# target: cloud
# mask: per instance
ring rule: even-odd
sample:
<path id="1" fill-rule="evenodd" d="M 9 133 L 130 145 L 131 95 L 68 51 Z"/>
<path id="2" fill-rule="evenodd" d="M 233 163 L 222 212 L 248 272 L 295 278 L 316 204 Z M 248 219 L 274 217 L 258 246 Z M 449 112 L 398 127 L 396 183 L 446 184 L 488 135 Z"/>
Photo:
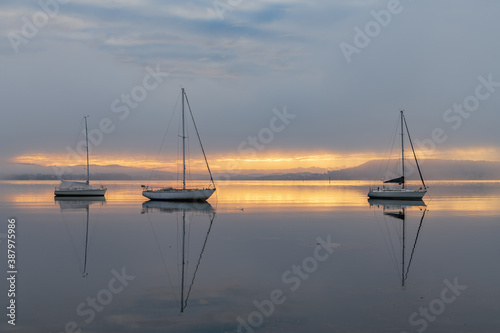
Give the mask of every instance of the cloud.
<path id="1" fill-rule="evenodd" d="M 498 108 L 500 93 L 496 92 L 465 120 L 459 130 L 453 130 L 443 118 L 444 112 L 474 92 L 479 76 L 491 76 L 500 82 L 497 64 L 500 47 L 492 42 L 491 35 L 500 25 L 494 14 L 500 9 L 500 4 L 490 1 L 480 5 L 468 2 L 402 2 L 404 10 L 393 18 L 348 64 L 339 47 L 341 42 L 353 43 L 357 27 L 361 29 L 374 18 L 371 12 L 387 9 L 387 1 L 336 1 L 332 2 L 270 1 L 243 1 L 226 11 L 222 20 L 216 13 L 212 2 L 194 1 L 183 3 L 150 0 L 144 1 L 73 1 L 61 6 L 58 13 L 15 55 L 7 37 L 0 40 L 0 59 L 2 66 L 1 95 L 7 115 L 0 135 L 2 140 L 17 139 L 1 151 L 8 158 L 33 152 L 53 153 L 62 150 L 75 133 L 70 133 L 83 114 L 91 113 L 95 122 L 107 116 L 117 123 L 117 130 L 99 147 L 99 151 L 156 151 L 169 114 L 177 98 L 179 85 L 186 86 L 208 150 L 217 154 L 236 155 L 239 143 L 268 125 L 272 109 L 286 107 L 297 115 L 297 120 L 274 140 L 262 153 L 305 151 L 339 153 L 383 151 L 400 108 L 405 108 L 413 137 L 420 139 L 429 138 L 435 128 L 442 128 L 450 138 L 438 148 L 443 150 L 461 147 L 489 147 L 500 138 L 495 126 L 500 119 Z M 119 121 L 110 108 L 112 101 L 127 93 L 143 79 L 145 66 L 158 66 L 170 74 L 169 78 L 132 112 L 126 121 Z M 4 35 L 12 31 L 19 33 L 23 26 L 22 16 L 30 19 L 40 8 L 35 2 L 21 1 L 0 4 L 0 32 Z M 19 128 L 23 128 L 28 135 L 19 136 Z"/>

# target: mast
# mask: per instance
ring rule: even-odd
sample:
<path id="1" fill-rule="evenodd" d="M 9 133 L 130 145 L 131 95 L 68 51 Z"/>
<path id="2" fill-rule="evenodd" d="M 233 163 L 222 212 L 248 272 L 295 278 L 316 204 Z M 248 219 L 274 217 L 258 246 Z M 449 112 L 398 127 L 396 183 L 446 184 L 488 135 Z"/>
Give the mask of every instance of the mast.
<path id="1" fill-rule="evenodd" d="M 90 116 L 84 116 L 85 122 L 86 141 L 86 145 L 87 161 L 87 178 L 86 182 L 88 186 L 89 182 L 89 178 L 90 180 L 89 173 L 89 157 L 88 140 L 88 135 L 87 122 L 87 118 Z"/>
<path id="2" fill-rule="evenodd" d="M 185 93 L 184 88 L 181 88 L 182 92 L 182 138 L 183 162 L 183 189 L 186 189 L 186 171 L 185 152 L 185 125 L 184 106 L 184 99 Z"/>
<path id="3" fill-rule="evenodd" d="M 403 121 L 404 117 L 403 114 L 403 110 L 400 111 L 401 115 L 401 139 L 402 157 L 402 175 L 403 179 L 402 186 L 403 190 L 405 186 L 405 182 L 404 175 L 405 177 L 404 164 L 404 134 Z"/>

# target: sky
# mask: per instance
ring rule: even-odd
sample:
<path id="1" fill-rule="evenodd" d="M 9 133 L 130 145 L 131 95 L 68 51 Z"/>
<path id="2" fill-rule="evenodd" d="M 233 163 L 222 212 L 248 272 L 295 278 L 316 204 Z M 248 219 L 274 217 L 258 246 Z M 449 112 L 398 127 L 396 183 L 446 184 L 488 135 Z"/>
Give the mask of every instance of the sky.
<path id="1" fill-rule="evenodd" d="M 0 2 L 0 91 L 2 119 L 0 123 L 0 174 L 23 171 L 26 166 L 63 166 L 83 163 L 82 155 L 77 153 L 83 116 L 87 114 L 93 164 L 144 167 L 159 167 L 174 171 L 177 146 L 169 147 L 177 136 L 177 119 L 170 116 L 177 104 L 181 85 L 186 90 L 210 164 L 216 172 L 326 171 L 353 166 L 384 156 L 398 120 L 399 110 L 403 109 L 418 153 L 425 158 L 500 161 L 500 66 L 500 45 L 498 41 L 500 2 L 492 0 L 472 1 L 468 0 L 389 0 L 311 1 L 259 0 L 171 1 L 149 0 L 48 0 L 34 1 L 14 0 Z M 169 137 L 157 158 L 167 128 Z M 202 161 L 195 158 L 194 169 L 202 166 Z"/>

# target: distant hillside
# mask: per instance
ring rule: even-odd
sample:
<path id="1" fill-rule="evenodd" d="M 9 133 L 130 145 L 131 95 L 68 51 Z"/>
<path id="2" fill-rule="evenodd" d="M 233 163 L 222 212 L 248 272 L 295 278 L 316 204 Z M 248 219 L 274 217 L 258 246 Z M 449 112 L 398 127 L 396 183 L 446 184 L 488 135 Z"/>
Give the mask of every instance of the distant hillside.
<path id="1" fill-rule="evenodd" d="M 368 180 L 386 179 L 401 176 L 396 172 L 392 174 L 384 172 L 387 161 L 374 160 L 355 167 L 331 171 L 324 173 L 298 172 L 294 173 L 250 174 L 238 174 L 238 173 L 214 175 L 214 179 L 249 180 Z M 449 160 L 422 160 L 421 167 L 424 179 L 429 180 L 500 180 L 500 162 Z M 152 173 L 150 169 L 145 169 L 115 166 L 99 167 L 100 174 L 91 174 L 91 179 L 102 180 L 177 180 L 177 174 L 170 172 L 156 171 Z M 53 168 L 41 168 L 42 171 L 34 172 L 26 172 L 10 175 L 4 175 L 0 179 L 17 180 L 58 180 Z M 76 180 L 85 178 L 84 172 L 74 172 L 82 169 L 81 165 L 68 170 L 62 178 Z M 418 180 L 418 173 L 414 165 L 409 162 L 406 169 L 406 177 L 410 180 Z M 207 174 L 193 174 L 190 179 L 199 180 L 205 180 L 209 179 Z"/>
<path id="2" fill-rule="evenodd" d="M 374 160 L 355 167 L 331 171 L 324 173 L 312 173 L 308 172 L 294 173 L 284 173 L 241 175 L 237 174 L 231 175 L 230 179 L 237 180 L 325 180 L 329 179 L 334 180 L 371 180 L 396 178 L 401 175 L 396 173 L 390 174 L 385 169 L 388 161 Z M 420 166 L 425 180 L 500 180 L 500 162 L 470 161 L 444 160 L 425 160 L 420 162 Z M 418 172 L 415 165 L 407 162 L 406 173 L 405 177 L 409 180 L 419 180 Z M 400 163 L 397 161 L 388 163 L 391 165 Z"/>
<path id="3" fill-rule="evenodd" d="M 446 160 L 425 160 L 420 162 L 421 171 L 425 180 L 500 180 L 500 162 L 472 161 Z M 246 175 L 235 175 L 230 179 L 239 180 L 325 180 L 329 179 L 334 180 L 367 180 L 388 179 L 400 176 L 396 173 L 391 174 L 386 172 L 387 161 L 375 160 L 364 163 L 356 167 L 348 168 L 321 173 L 311 173 L 307 172 L 299 173 L 285 173 Z M 406 173 L 405 177 L 409 180 L 419 180 L 418 172 L 414 164 L 407 162 Z"/>
<path id="4" fill-rule="evenodd" d="M 130 167 L 125 167 L 117 165 L 103 166 L 97 166 L 91 165 L 91 172 L 90 176 L 91 180 L 177 180 L 177 174 L 172 172 L 156 171 L 152 172 L 152 169 L 146 169 Z M 55 170 L 51 167 L 45 167 L 34 165 L 24 165 L 19 169 L 18 173 L 13 174 L 1 175 L 0 179 L 9 180 L 58 180 L 59 178 Z M 65 169 L 62 178 L 66 180 L 82 180 L 86 179 L 85 167 L 81 165 L 70 167 Z M 192 179 L 208 179 L 209 176 L 192 174 Z"/>
<path id="5" fill-rule="evenodd" d="M 429 180 L 496 180 L 500 179 L 500 162 L 474 161 L 448 160 L 423 160 L 420 165 L 424 179 Z M 384 166 L 386 162 L 378 161 L 370 161 L 356 167 L 327 172 L 327 177 L 331 177 L 331 179 L 344 180 L 371 180 L 384 178 Z M 418 172 L 413 164 L 409 164 L 406 175 L 408 180 L 415 180 L 419 179 Z"/>

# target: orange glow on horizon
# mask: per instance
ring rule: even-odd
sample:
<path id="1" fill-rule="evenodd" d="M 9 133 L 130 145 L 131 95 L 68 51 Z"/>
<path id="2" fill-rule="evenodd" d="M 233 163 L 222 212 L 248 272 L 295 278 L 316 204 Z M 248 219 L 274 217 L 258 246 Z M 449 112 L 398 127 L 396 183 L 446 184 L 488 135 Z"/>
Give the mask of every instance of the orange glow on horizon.
<path id="1" fill-rule="evenodd" d="M 373 153 L 339 154 L 325 153 L 311 154 L 297 154 L 269 153 L 254 157 L 238 155 L 234 156 L 221 154 L 209 157 L 210 168 L 215 172 L 225 172 L 229 173 L 245 171 L 253 171 L 276 172 L 291 170 L 294 172 L 303 171 L 320 172 L 356 166 L 380 157 Z M 104 166 L 115 166 L 152 169 L 175 172 L 180 164 L 175 157 L 167 158 L 157 161 L 151 156 L 109 156 L 105 158 L 100 154 L 91 158 L 91 165 Z M 25 154 L 14 157 L 11 161 L 15 163 L 39 165 L 45 167 L 65 167 L 80 166 L 84 164 L 86 160 L 69 159 L 64 155 L 36 153 L 38 154 Z M 201 159 L 189 159 L 189 167 L 192 172 L 202 172 L 206 170 L 205 162 Z"/>
<path id="2" fill-rule="evenodd" d="M 486 161 L 500 161 L 500 149 L 496 147 L 468 147 L 466 148 L 457 148 L 445 150 L 437 150 L 417 151 L 417 157 L 424 159 L 434 159 L 457 160 Z"/>
<path id="3" fill-rule="evenodd" d="M 211 169 L 216 173 L 257 172 L 323 172 L 358 166 L 366 162 L 383 158 L 381 154 L 377 152 L 339 153 L 327 153 L 323 152 L 317 153 L 276 153 L 268 152 L 253 156 L 219 154 L 208 156 Z M 157 161 L 154 157 L 146 155 L 130 154 L 126 156 L 122 155 L 97 155 L 92 157 L 91 161 L 92 165 L 112 167 L 127 167 L 176 172 L 180 165 L 175 156 L 165 157 Z M 476 148 L 466 148 L 441 151 L 427 151 L 417 155 L 423 159 L 440 159 L 486 161 L 500 161 L 500 149 L 480 147 Z M 65 167 L 80 166 L 85 163 L 84 159 L 69 159 L 66 155 L 41 153 L 19 155 L 11 159 L 13 163 L 37 165 L 45 167 Z M 189 159 L 189 169 L 193 172 L 206 172 L 204 159 Z"/>

